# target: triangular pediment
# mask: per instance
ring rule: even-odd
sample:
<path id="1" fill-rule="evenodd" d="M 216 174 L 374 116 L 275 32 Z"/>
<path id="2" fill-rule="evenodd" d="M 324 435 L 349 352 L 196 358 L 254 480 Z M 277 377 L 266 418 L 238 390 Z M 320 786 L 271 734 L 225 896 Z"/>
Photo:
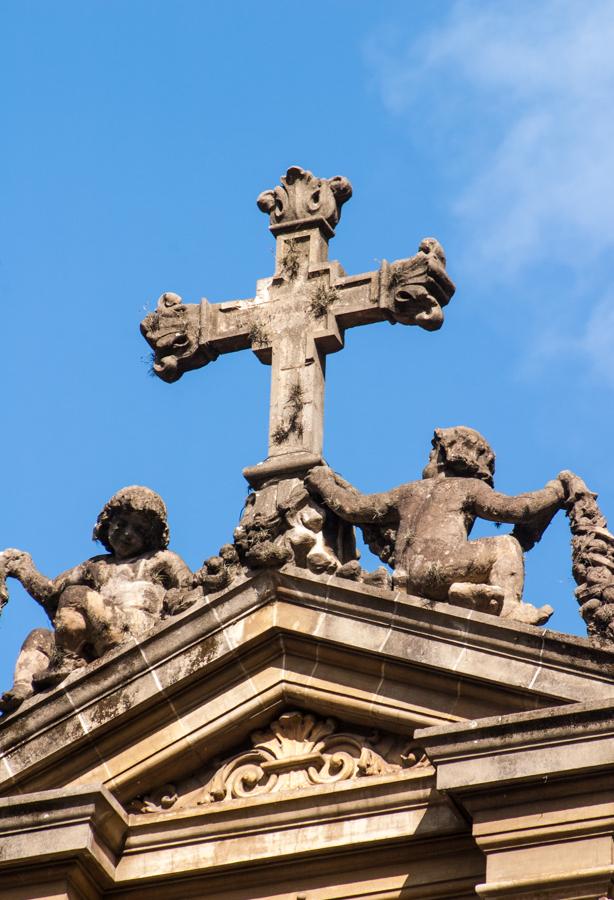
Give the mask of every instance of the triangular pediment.
<path id="1" fill-rule="evenodd" d="M 281 572 L 263 572 L 167 621 L 139 641 L 131 641 L 45 695 L 33 698 L 0 725 L 0 794 L 101 783 L 124 804 L 173 782 L 187 786 L 190 779 L 212 779 L 215 768 L 250 748 L 251 736 L 294 709 L 319 721 L 334 720 L 336 730 L 364 737 L 375 731 L 410 745 L 415 729 L 559 705 L 566 703 L 614 696 L 614 653 L 592 647 L 587 640 L 564 636 L 461 609 L 334 578 L 322 578 L 289 567 Z"/>

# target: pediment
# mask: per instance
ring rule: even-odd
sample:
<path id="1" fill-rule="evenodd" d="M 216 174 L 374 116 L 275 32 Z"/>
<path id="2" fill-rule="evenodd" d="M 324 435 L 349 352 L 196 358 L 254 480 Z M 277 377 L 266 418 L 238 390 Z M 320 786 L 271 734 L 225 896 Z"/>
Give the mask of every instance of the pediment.
<path id="1" fill-rule="evenodd" d="M 410 742 L 416 729 L 614 696 L 614 653 L 595 648 L 585 639 L 570 637 L 332 577 L 322 578 L 288 567 L 280 572 L 262 572 L 159 626 L 139 641 L 130 641 L 47 694 L 34 698 L 0 724 L 0 795 L 101 783 L 123 804 L 148 795 L 170 782 L 189 792 L 185 778 L 209 778 L 216 762 L 225 763 L 250 747 L 251 735 L 293 710 L 334 722 L 345 733 L 365 736 L 374 731 Z"/>

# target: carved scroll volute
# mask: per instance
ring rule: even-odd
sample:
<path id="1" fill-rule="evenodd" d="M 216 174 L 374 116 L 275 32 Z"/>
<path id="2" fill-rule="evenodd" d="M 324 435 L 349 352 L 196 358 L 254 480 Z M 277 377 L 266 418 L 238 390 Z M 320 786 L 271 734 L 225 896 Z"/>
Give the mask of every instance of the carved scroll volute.
<path id="1" fill-rule="evenodd" d="M 291 166 L 281 180 L 281 184 L 260 194 L 257 200 L 257 204 L 260 210 L 270 215 L 270 225 L 274 226 L 297 222 L 304 224 L 306 220 L 324 219 L 331 228 L 335 227 L 339 220 L 342 205 L 352 196 L 352 185 L 346 177 L 338 176 L 328 179 L 317 178 L 312 173 L 297 166 Z"/>
<path id="2" fill-rule="evenodd" d="M 448 304 L 455 291 L 455 286 L 446 272 L 446 258 L 442 245 L 434 238 L 426 238 L 421 241 L 418 253 L 410 258 L 397 261 L 390 266 L 385 265 L 382 270 L 384 303 L 388 308 L 393 321 L 408 325 L 416 325 L 428 331 L 438 330 L 444 322 L 443 307 Z"/>
<path id="3" fill-rule="evenodd" d="M 131 811 L 141 813 L 165 811 L 172 806 L 187 808 L 334 783 L 367 777 L 398 776 L 407 770 L 414 770 L 418 776 L 429 764 L 423 750 L 397 735 L 373 733 L 367 735 L 340 729 L 334 719 L 322 719 L 310 713 L 291 710 L 273 721 L 266 730 L 252 733 L 251 737 L 252 747 L 221 763 L 217 762 L 211 776 L 196 789 L 192 783 L 184 786 L 165 785 L 145 797 L 136 798 L 129 806 Z"/>
<path id="4" fill-rule="evenodd" d="M 180 296 L 174 293 L 166 292 L 158 300 L 156 310 L 148 314 L 141 323 L 141 332 L 153 351 L 152 369 L 154 373 L 164 381 L 171 383 L 177 381 L 185 371 L 201 367 L 217 358 L 217 354 L 207 343 L 200 340 L 200 327 L 201 307 L 196 304 L 184 304 Z"/>

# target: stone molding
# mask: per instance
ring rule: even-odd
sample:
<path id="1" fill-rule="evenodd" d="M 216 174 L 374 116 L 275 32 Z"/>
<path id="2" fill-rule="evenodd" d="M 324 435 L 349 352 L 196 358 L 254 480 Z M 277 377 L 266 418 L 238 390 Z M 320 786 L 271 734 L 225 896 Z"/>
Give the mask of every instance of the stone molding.
<path id="1" fill-rule="evenodd" d="M 57 853 L 58 865 L 83 864 L 102 885 L 114 866 L 114 896 L 127 898 L 154 874 L 169 885 L 164 899 L 172 897 L 172 879 L 196 873 L 211 880 L 213 896 L 225 897 L 226 886 L 215 880 L 223 866 L 246 877 L 255 867 L 286 866 L 291 880 L 292 859 L 303 854 L 313 872 L 324 858 L 356 854 L 380 872 L 381 854 L 402 843 L 412 861 L 411 876 L 424 872 L 405 894 L 411 898 L 475 895 L 486 897 L 592 900 L 608 891 L 614 823 L 612 654 L 588 642 L 371 587 L 291 570 L 263 573 L 178 616 L 172 623 L 116 651 L 45 696 L 34 699 L 0 725 L 0 791 L 15 795 L 1 802 L 9 813 L 0 842 L 0 893 L 24 867 L 33 872 L 43 853 Z M 345 723 L 314 742 L 349 733 L 366 739 L 388 766 L 401 764 L 367 733 L 374 720 L 393 735 L 410 735 L 427 753 L 438 774 L 416 767 L 228 800 L 228 768 L 251 735 L 296 708 L 313 710 L 314 728 L 334 716 Z M 81 801 L 102 781 L 122 803 L 169 780 L 179 785 L 187 772 L 222 773 L 220 799 L 192 806 L 191 785 L 178 792 L 186 804 L 127 818 L 105 801 Z M 432 886 L 440 860 L 427 859 L 444 839 L 447 863 L 464 846 L 470 868 L 441 890 Z M 292 749 L 273 733 L 255 744 L 277 741 L 277 754 L 304 777 L 305 755 L 315 752 L 301 741 Z M 99 834 L 100 860 L 88 850 L 93 816 Z M 61 796 L 70 811 L 49 806 L 49 798 Z M 308 723 L 299 717 L 295 723 L 303 737 Z M 55 843 L 50 845 L 48 822 L 52 822 Z M 420 724 L 448 723 L 416 731 Z M 110 812 L 107 825 L 96 810 Z M 43 789 L 34 799 L 22 792 Z"/>
<path id="2" fill-rule="evenodd" d="M 438 788 L 457 793 L 470 794 L 492 788 L 498 791 L 503 785 L 529 783 L 536 778 L 562 778 L 573 772 L 614 769 L 614 707 L 609 699 L 483 719 L 451 725 L 417 730 L 415 736 L 438 769 Z"/>
<path id="3" fill-rule="evenodd" d="M 0 798 L 0 895 L 7 896 L 13 873 L 18 875 L 13 896 L 18 896 L 16 887 L 37 879 L 36 872 L 29 873 L 28 869 L 44 865 L 53 867 L 58 883 L 66 882 L 67 896 L 73 896 L 68 887 L 74 878 L 73 869 L 80 869 L 82 886 L 78 896 L 99 897 L 95 887 L 109 887 L 114 883 L 116 867 L 121 855 L 127 831 L 128 817 L 112 795 L 101 785 L 84 788 L 65 787 L 58 790 Z M 45 870 L 38 877 L 49 878 Z M 36 892 L 28 895 L 34 897 L 44 896 Z"/>
<path id="4" fill-rule="evenodd" d="M 517 624 L 511 625 L 495 618 L 332 577 L 326 580 L 289 567 L 281 573 L 266 571 L 186 611 L 138 641 L 132 640 L 47 694 L 37 696 L 0 723 L 0 795 L 17 790 L 48 790 L 65 783 L 103 782 L 123 801 L 203 767 L 213 755 L 224 755 L 289 707 L 308 708 L 325 717 L 331 715 L 358 725 L 372 726 L 374 716 L 383 730 L 410 735 L 415 728 L 560 704 L 585 698 L 614 698 L 613 653 L 592 646 L 588 641 Z"/>
<path id="5" fill-rule="evenodd" d="M 598 701 L 469 722 L 458 725 L 419 730 L 416 734 L 437 770 L 437 786 L 466 811 L 473 823 L 472 834 L 486 857 L 486 880 L 475 889 L 483 898 L 538 898 L 545 900 L 592 900 L 611 891 L 614 881 L 612 843 L 614 832 L 614 749 L 614 709 L 611 702 Z"/>
<path id="6" fill-rule="evenodd" d="M 228 807 L 221 804 L 148 816 L 126 816 L 105 789 L 92 787 L 45 792 L 0 801 L 0 895 L 26 899 L 50 897 L 51 873 L 59 888 L 52 896 L 83 900 L 100 900 L 110 892 L 119 900 L 130 900 L 147 892 L 158 900 L 210 897 L 233 899 L 262 896 L 287 900 L 305 889 L 313 900 L 350 895 L 367 900 L 379 886 L 383 898 L 401 892 L 411 900 L 442 897 L 469 898 L 484 869 L 481 856 L 472 844 L 465 823 L 447 799 L 432 790 L 433 773 L 421 773 L 321 785 L 313 792 L 291 792 L 247 798 Z M 452 867 L 442 870 L 440 856 L 442 839 Z M 76 870 L 83 873 L 77 891 L 72 887 Z M 25 894 L 15 889 L 26 884 Z"/>

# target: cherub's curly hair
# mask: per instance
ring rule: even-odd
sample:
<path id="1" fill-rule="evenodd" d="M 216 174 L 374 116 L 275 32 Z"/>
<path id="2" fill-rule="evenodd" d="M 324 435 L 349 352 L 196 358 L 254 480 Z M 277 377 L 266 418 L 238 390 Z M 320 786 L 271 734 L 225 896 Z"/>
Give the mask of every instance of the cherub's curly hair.
<path id="1" fill-rule="evenodd" d="M 98 517 L 93 532 L 93 540 L 100 542 L 109 553 L 113 552 L 108 540 L 108 531 L 113 516 L 119 512 L 135 511 L 144 514 L 148 523 L 147 544 L 151 550 L 162 550 L 168 546 L 169 536 L 166 507 L 161 497 L 151 489 L 141 486 L 129 486 L 118 491 L 105 505 Z"/>
<path id="2" fill-rule="evenodd" d="M 441 449 L 446 467 L 457 476 L 478 478 L 493 486 L 495 466 L 495 454 L 485 438 L 477 430 L 464 426 L 457 426 L 449 428 L 435 428 L 432 444 L 435 451 Z"/>

